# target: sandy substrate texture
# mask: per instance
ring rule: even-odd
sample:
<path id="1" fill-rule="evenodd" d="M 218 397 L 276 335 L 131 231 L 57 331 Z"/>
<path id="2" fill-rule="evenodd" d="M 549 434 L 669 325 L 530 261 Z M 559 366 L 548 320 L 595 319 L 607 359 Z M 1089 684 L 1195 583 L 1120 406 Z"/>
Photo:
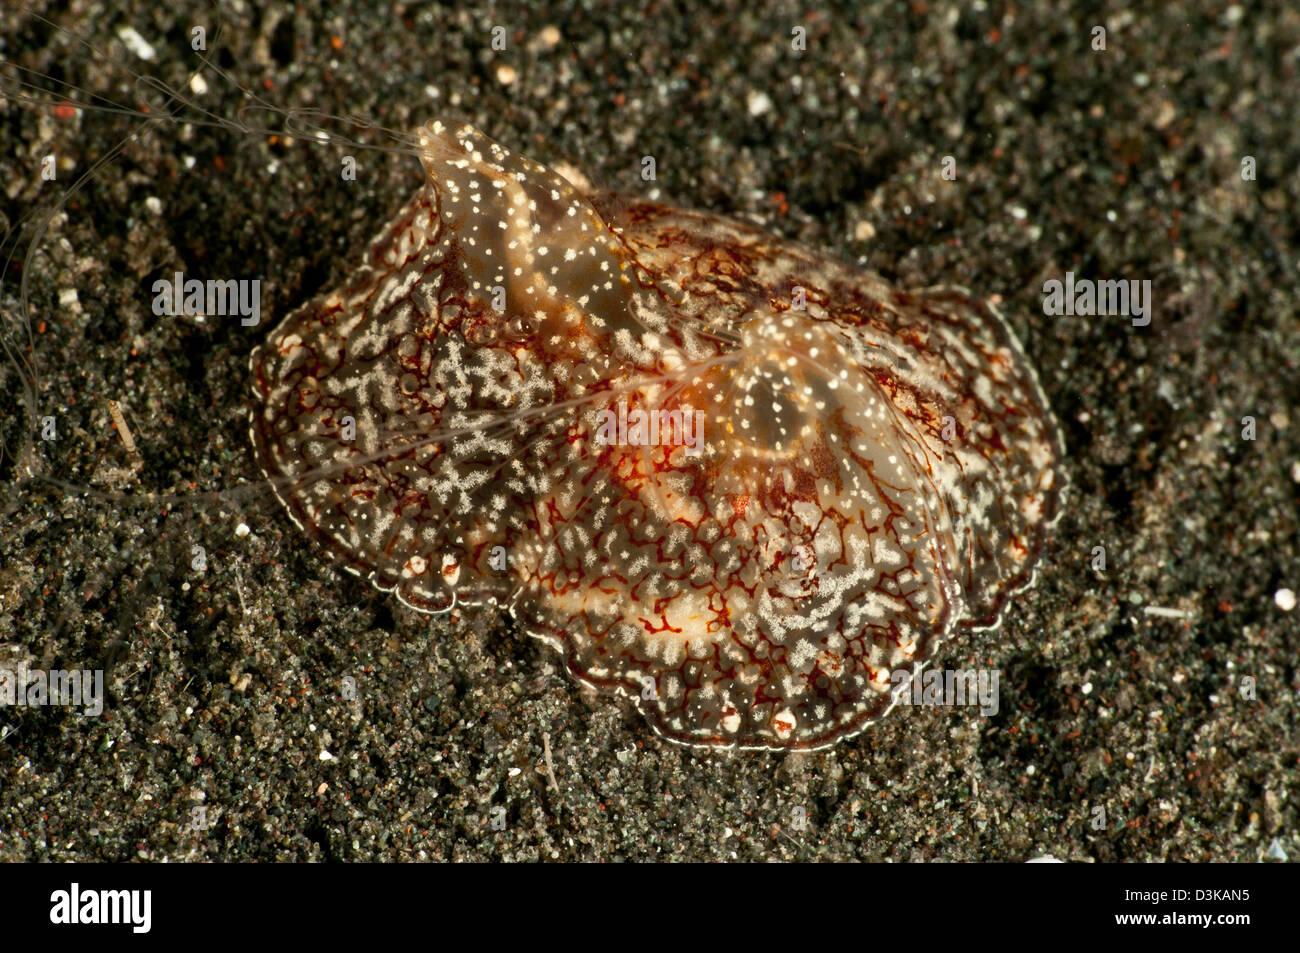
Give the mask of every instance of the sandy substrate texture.
<path id="1" fill-rule="evenodd" d="M 604 2 L 571 14 L 563 4 L 474 12 L 427 5 L 303 2 L 225 8 L 214 60 L 275 106 L 352 113 L 403 129 L 448 113 L 547 163 L 569 162 L 601 186 L 646 192 L 639 158 L 656 156 L 659 198 L 750 219 L 911 286 L 956 282 L 1002 304 L 1065 427 L 1072 494 L 1036 588 L 1018 599 L 1003 628 L 949 645 L 938 665 L 1001 671 L 1001 710 L 987 719 L 971 708 L 903 708 L 857 739 L 812 755 L 698 753 L 658 740 L 634 709 L 575 687 L 549 651 L 489 612 L 433 622 L 333 569 L 264 492 L 227 504 L 105 503 L 22 477 L 16 455 L 31 427 L 12 367 L 0 371 L 3 437 L 0 650 L 5 665 L 106 668 L 108 705 L 99 719 L 59 709 L 0 710 L 0 860 L 722 859 L 1022 860 L 1044 854 L 1075 861 L 1297 858 L 1297 657 L 1300 610 L 1282 611 L 1274 593 L 1300 587 L 1300 344 L 1296 300 L 1300 196 L 1300 13 L 1278 4 L 1152 4 L 1158 11 L 1090 13 L 1091 3 L 958 4 L 850 3 L 778 11 L 748 0 L 637 12 Z M 230 131 L 6 104 L 0 108 L 2 211 L 11 226 L 57 192 L 38 177 L 40 157 L 55 152 L 64 186 L 133 130 L 141 132 L 52 220 L 26 271 L 41 407 L 58 418 L 58 439 L 38 449 L 46 473 L 103 490 L 200 493 L 257 479 L 245 428 L 248 354 L 280 314 L 346 275 L 372 235 L 419 184 L 411 158 L 363 153 L 357 182 L 340 181 L 341 149 Z M 188 29 L 216 21 L 202 3 L 52 3 L 57 24 L 93 39 L 99 54 L 5 6 L 2 56 L 131 105 L 152 98 L 130 69 L 182 86 L 193 66 Z M 263 280 L 263 325 L 153 317 L 151 281 L 172 271 Z M 1123 317 L 1045 317 L 1041 285 L 1069 270 L 1086 277 L 1151 280 L 1156 308 L 1149 328 Z M 229 120 L 247 99 L 211 71 L 198 103 Z M 144 464 L 133 474 L 104 402 L 122 400 Z M 12 268 L 3 290 L 5 334 L 17 341 L 18 285 Z M 129 26 L 154 47 L 147 61 L 118 36 Z M 507 52 L 489 49 L 495 25 L 505 26 Z M 1089 48 L 1095 25 L 1107 27 L 1107 50 Z M 956 183 L 938 177 L 944 156 L 956 159 Z M 807 52 L 791 51 L 793 27 L 806 28 Z M 205 547 L 207 571 L 191 569 L 193 545 Z M 1089 567 L 1095 546 L 1106 547 L 1106 572 Z M 1246 155 L 1257 160 L 1257 180 L 1239 175 Z M 343 678 L 355 679 L 357 702 L 340 697 Z"/>

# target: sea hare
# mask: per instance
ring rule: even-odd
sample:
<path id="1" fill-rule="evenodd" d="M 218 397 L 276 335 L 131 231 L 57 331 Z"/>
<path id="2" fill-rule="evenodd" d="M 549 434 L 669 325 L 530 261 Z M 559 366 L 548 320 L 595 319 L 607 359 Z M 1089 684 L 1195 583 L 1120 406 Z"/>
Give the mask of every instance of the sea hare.
<path id="1" fill-rule="evenodd" d="M 897 672 L 917 673 L 954 632 L 997 624 L 1012 594 L 1029 584 L 1064 491 L 1061 437 L 1031 365 L 1006 324 L 990 306 L 956 289 L 905 290 L 742 222 L 614 194 L 582 192 L 552 170 L 505 149 L 466 124 L 433 122 L 419 132 L 425 184 L 380 235 L 344 286 L 318 296 L 284 319 L 252 357 L 254 451 L 294 520 L 352 571 L 425 612 L 492 603 L 506 607 L 522 627 L 559 651 L 573 676 L 601 690 L 629 695 L 661 734 L 678 742 L 716 747 L 812 749 L 855 735 L 892 707 Z"/>

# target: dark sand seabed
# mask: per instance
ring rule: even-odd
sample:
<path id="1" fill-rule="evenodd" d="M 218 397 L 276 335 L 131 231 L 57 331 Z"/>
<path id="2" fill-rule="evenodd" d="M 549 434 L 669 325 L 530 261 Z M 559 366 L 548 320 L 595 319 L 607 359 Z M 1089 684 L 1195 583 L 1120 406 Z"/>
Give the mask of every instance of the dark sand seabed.
<path id="1" fill-rule="evenodd" d="M 13 367 L 1 368 L 0 667 L 105 668 L 108 703 L 98 719 L 59 709 L 0 709 L 0 859 L 769 859 L 1179 861 L 1297 859 L 1297 704 L 1300 609 L 1284 611 L 1274 594 L 1300 588 L 1300 211 L 1300 12 L 1275 3 L 1136 4 L 1097 19 L 1090 4 L 849 3 L 783 12 L 775 4 L 711 3 L 692 13 L 543 4 L 483 13 L 406 4 L 304 2 L 260 12 L 224 5 L 215 61 L 276 106 L 356 114 L 403 130 L 450 112 L 544 163 L 570 162 L 597 183 L 752 220 L 909 286 L 956 283 L 1001 303 L 1065 428 L 1071 497 L 1034 589 L 1018 598 L 1003 627 L 949 644 L 938 665 L 1001 671 L 1001 709 L 901 708 L 858 738 L 817 754 L 703 754 L 660 741 L 630 706 L 577 689 L 548 650 L 488 611 L 432 621 L 332 568 L 266 492 L 225 505 L 109 504 L 22 477 L 17 456 L 31 427 Z M 210 127 L 148 128 L 52 221 L 27 270 L 41 406 L 58 415 L 60 438 L 39 448 L 47 474 L 96 488 L 198 493 L 258 479 L 247 438 L 247 355 L 284 312 L 349 273 L 375 231 L 418 185 L 417 162 L 366 152 L 356 182 L 339 181 L 339 149 Z M 127 104 L 146 96 L 127 68 L 185 87 L 190 25 L 213 20 L 204 3 L 74 3 L 31 6 L 94 40 L 102 57 L 8 6 L 0 16 L 0 56 Z M 39 158 L 55 151 L 63 187 L 141 122 L 86 112 L 71 118 L 7 101 L 0 108 L 0 212 L 10 226 L 56 192 L 39 178 Z M 151 281 L 174 272 L 262 279 L 262 325 L 154 318 L 149 308 Z M 1044 316 L 1042 282 L 1065 274 L 1152 281 L 1153 322 L 1137 329 L 1124 317 Z M 211 72 L 199 103 L 226 119 L 238 114 L 240 91 Z M 105 400 L 122 400 L 144 463 L 133 477 Z M 7 340 L 26 342 L 12 268 L 0 296 Z M 117 37 L 128 24 L 156 48 L 146 62 Z M 807 28 L 808 52 L 790 52 L 791 27 Z M 644 154 L 657 157 L 657 182 L 640 182 Z M 495 24 L 506 26 L 508 52 L 488 48 Z M 205 573 L 189 568 L 194 544 L 209 554 Z M 937 176 L 946 155 L 956 158 L 956 184 Z M 1089 48 L 1096 24 L 1107 26 L 1107 51 Z M 1107 571 L 1090 569 L 1094 546 L 1106 547 Z M 350 675 L 359 700 L 343 701 L 339 684 Z M 1258 163 L 1255 182 L 1239 175 L 1246 155 Z"/>

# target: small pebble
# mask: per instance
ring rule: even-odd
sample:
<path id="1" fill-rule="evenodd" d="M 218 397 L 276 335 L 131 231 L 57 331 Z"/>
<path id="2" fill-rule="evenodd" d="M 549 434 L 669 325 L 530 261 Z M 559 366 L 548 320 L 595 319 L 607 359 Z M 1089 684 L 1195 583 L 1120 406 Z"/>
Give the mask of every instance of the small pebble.
<path id="1" fill-rule="evenodd" d="M 747 95 L 747 106 L 749 114 L 753 117 L 761 116 L 771 110 L 773 104 L 770 98 L 767 94 L 760 91 L 750 91 Z"/>
<path id="2" fill-rule="evenodd" d="M 154 49 L 132 26 L 123 26 L 118 28 L 117 33 L 118 38 L 136 55 L 143 60 L 153 60 L 156 54 Z"/>

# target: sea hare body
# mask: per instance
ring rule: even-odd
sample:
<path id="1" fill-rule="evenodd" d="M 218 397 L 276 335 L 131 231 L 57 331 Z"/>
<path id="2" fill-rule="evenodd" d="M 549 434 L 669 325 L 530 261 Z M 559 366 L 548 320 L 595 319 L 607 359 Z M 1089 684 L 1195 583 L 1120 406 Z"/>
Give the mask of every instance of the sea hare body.
<path id="1" fill-rule="evenodd" d="M 906 291 L 740 222 L 611 195 L 584 195 L 553 171 L 504 149 L 467 125 L 434 123 L 420 133 L 427 182 L 384 231 L 345 287 L 319 296 L 286 318 L 252 357 L 254 450 L 294 519 L 354 572 L 423 611 L 486 603 L 505 604 L 527 630 L 559 650 L 573 675 L 597 688 L 628 694 L 664 736 L 695 745 L 787 749 L 819 748 L 856 733 L 890 709 L 898 670 L 915 673 L 956 630 L 997 624 L 1011 594 L 1028 584 L 1062 499 L 1060 435 L 1032 369 L 1005 323 L 986 305 L 957 290 Z"/>

